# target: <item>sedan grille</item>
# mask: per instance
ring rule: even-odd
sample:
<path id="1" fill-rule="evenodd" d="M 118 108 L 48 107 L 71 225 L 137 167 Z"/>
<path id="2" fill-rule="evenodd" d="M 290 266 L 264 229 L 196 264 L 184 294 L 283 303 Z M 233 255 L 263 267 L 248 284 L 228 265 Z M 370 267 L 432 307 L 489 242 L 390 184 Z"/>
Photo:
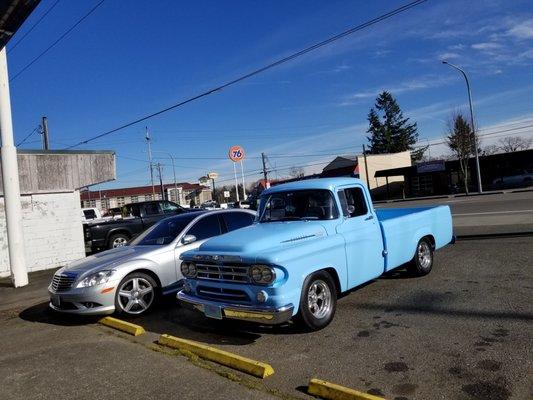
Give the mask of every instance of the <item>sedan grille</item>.
<path id="1" fill-rule="evenodd" d="M 57 274 L 59 275 L 54 275 L 51 284 L 51 288 L 56 292 L 65 291 L 71 288 L 76 278 L 76 276 Z"/>
<path id="2" fill-rule="evenodd" d="M 208 280 L 212 280 L 235 283 L 250 283 L 249 270 L 249 266 L 231 266 L 208 264 L 196 264 L 197 270 L 197 279 Z"/>

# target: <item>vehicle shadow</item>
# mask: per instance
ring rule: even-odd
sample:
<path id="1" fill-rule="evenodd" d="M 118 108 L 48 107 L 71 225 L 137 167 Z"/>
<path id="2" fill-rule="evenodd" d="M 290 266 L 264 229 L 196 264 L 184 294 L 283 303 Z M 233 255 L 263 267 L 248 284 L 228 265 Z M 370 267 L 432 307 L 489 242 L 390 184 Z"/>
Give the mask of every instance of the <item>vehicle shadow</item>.
<path id="1" fill-rule="evenodd" d="M 20 318 L 26 321 L 33 322 L 43 323 L 62 326 L 74 326 L 92 324 L 97 322 L 102 316 L 86 316 L 63 314 L 50 309 L 48 300 L 46 301 L 29 307 L 25 309 L 18 314 Z"/>
<path id="2" fill-rule="evenodd" d="M 142 325 L 144 329 L 159 334 L 167 334 L 208 344 L 217 345 L 248 345 L 258 340 L 264 335 L 282 335 L 304 333 L 291 323 L 275 326 L 265 326 L 233 320 L 216 320 L 207 318 L 199 312 L 180 307 L 176 300 L 169 298 L 160 303 L 154 311 L 144 316 L 136 318 L 122 318 L 128 321 Z"/>

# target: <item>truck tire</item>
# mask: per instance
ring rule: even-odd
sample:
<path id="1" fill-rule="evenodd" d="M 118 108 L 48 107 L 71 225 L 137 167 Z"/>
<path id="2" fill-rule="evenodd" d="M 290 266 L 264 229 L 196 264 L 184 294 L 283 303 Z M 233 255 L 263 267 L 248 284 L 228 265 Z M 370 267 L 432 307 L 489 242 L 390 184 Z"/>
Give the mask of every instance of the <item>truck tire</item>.
<path id="1" fill-rule="evenodd" d="M 408 266 L 408 271 L 417 276 L 423 276 L 429 274 L 431 271 L 433 263 L 434 252 L 432 244 L 428 238 L 422 238 L 418 243 L 416 249 L 415 254 L 413 258 L 410 262 Z"/>
<path id="2" fill-rule="evenodd" d="M 108 249 L 111 249 L 119 247 L 125 246 L 130 239 L 131 238 L 127 235 L 123 233 L 118 233 L 110 236 L 108 243 Z"/>
<path id="3" fill-rule="evenodd" d="M 143 315 L 153 308 L 159 297 L 158 286 L 154 279 L 150 276 L 146 274 L 138 272 L 133 272 L 124 277 L 118 286 L 115 295 L 115 313 L 131 316 L 138 316 Z"/>
<path id="4" fill-rule="evenodd" d="M 336 286 L 330 274 L 325 271 L 318 271 L 305 279 L 302 289 L 298 313 L 295 318 L 295 322 L 306 331 L 316 331 L 324 328 L 331 322 L 335 314 L 337 297 Z"/>

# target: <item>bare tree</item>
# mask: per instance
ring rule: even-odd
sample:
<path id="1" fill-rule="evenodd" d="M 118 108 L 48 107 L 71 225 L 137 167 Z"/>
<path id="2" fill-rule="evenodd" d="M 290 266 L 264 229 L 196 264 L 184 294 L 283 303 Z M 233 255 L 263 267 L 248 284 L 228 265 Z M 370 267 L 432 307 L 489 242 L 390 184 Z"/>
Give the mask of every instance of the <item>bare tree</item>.
<path id="1" fill-rule="evenodd" d="M 509 152 L 513 152 L 517 151 L 526 150 L 530 147 L 533 142 L 532 138 L 527 139 L 522 137 L 516 136 L 509 136 L 511 137 L 506 137 L 499 140 L 500 147 L 502 151 L 507 153 Z"/>
<path id="2" fill-rule="evenodd" d="M 289 175 L 294 178 L 300 178 L 304 177 L 305 174 L 303 169 L 304 168 L 292 166 L 289 171 Z"/>
<path id="3" fill-rule="evenodd" d="M 492 144 L 494 145 L 489 145 L 484 147 L 482 150 L 482 154 L 483 156 L 495 154 L 499 152 L 500 151 L 500 147 L 496 145 Z"/>
<path id="4" fill-rule="evenodd" d="M 475 151 L 475 135 L 470 125 L 465 117 L 459 112 L 453 115 L 448 123 L 446 140 L 449 147 L 458 159 L 465 188 L 466 193 L 468 194 L 468 164 L 469 158 Z"/>

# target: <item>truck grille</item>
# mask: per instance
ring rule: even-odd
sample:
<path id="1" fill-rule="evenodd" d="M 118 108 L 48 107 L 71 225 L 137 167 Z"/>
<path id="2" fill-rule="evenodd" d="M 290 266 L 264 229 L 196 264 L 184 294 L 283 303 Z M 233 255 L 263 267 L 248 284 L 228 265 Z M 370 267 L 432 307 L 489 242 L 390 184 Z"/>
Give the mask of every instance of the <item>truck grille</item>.
<path id="1" fill-rule="evenodd" d="M 65 291 L 69 289 L 70 289 L 76 278 L 76 276 L 66 275 L 61 274 L 57 275 L 54 275 L 52 279 L 51 286 L 52 289 L 56 292 Z"/>
<path id="2" fill-rule="evenodd" d="M 204 280 L 211 280 L 235 283 L 250 283 L 249 270 L 249 266 L 231 266 L 208 264 L 196 264 L 197 270 L 197 279 Z"/>
<path id="3" fill-rule="evenodd" d="M 203 286 L 197 286 L 197 295 L 204 298 L 213 300 L 222 301 L 245 302 L 250 302 L 250 299 L 247 293 L 241 290 L 222 288 Z"/>

